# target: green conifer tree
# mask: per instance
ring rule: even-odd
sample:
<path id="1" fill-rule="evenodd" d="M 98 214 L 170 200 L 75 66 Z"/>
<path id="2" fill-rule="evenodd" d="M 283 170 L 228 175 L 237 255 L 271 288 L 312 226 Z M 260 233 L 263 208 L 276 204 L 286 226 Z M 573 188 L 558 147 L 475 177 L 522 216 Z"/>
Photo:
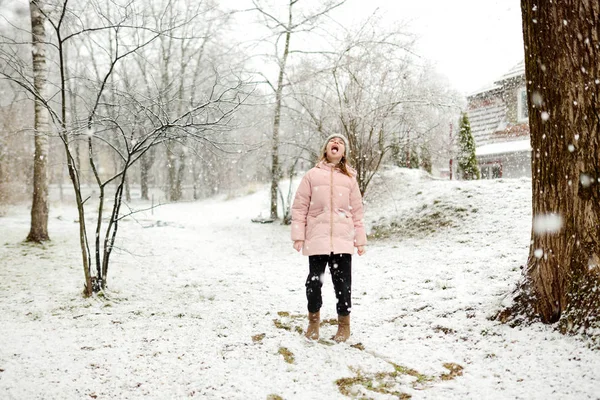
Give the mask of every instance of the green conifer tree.
<path id="1" fill-rule="evenodd" d="M 406 146 L 401 144 L 398 140 L 395 140 L 392 145 L 391 150 L 391 157 L 395 166 L 401 167 L 405 167 L 404 168 L 408 166 L 408 161 L 407 157 L 408 153 Z"/>
<path id="2" fill-rule="evenodd" d="M 413 144 L 411 147 L 410 154 L 410 168 L 413 169 L 418 169 L 420 165 L 420 161 L 417 146 Z"/>
<path id="3" fill-rule="evenodd" d="M 467 114 L 463 112 L 460 119 L 459 126 L 459 146 L 458 167 L 463 179 L 467 180 L 480 179 L 480 173 L 477 162 L 475 151 L 475 143 L 471 132 L 470 123 Z"/>
<path id="4" fill-rule="evenodd" d="M 426 171 L 430 174 L 432 173 L 432 159 L 431 154 L 428 143 L 423 143 L 420 148 L 420 168 Z"/>

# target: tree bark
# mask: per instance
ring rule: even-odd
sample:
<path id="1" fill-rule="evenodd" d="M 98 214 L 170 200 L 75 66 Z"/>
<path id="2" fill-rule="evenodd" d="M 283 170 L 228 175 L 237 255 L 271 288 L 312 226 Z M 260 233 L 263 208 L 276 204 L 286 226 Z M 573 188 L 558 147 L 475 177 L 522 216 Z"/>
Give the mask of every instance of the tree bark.
<path id="1" fill-rule="evenodd" d="M 279 63 L 279 71 L 275 97 L 275 108 L 273 128 L 272 139 L 272 143 L 271 190 L 271 196 L 270 219 L 277 219 L 278 214 L 277 209 L 278 184 L 281 177 L 281 169 L 279 161 L 279 133 L 281 116 L 281 112 L 283 88 L 283 83 L 289 50 L 291 35 L 293 13 L 292 8 L 295 0 L 290 0 L 288 16 L 288 22 L 285 34 L 285 42 L 283 55 Z"/>
<path id="2" fill-rule="evenodd" d="M 148 153 L 141 157 L 140 168 L 140 177 L 141 195 L 141 199 L 145 200 L 149 200 L 148 181 L 149 172 L 151 163 L 150 162 L 150 154 Z"/>
<path id="3" fill-rule="evenodd" d="M 44 43 L 46 39 L 44 24 L 46 19 L 39 6 L 37 0 L 31 0 L 30 5 L 30 10 L 32 29 L 32 46 L 33 68 L 34 88 L 36 95 L 34 110 L 34 120 L 35 138 L 33 190 L 33 196 L 31 212 L 31 222 L 30 231 L 27 237 L 27 241 L 36 242 L 41 242 L 49 240 L 48 227 L 48 172 L 47 162 L 49 146 L 49 113 L 42 100 L 45 96 L 48 72 L 46 64 Z"/>
<path id="4" fill-rule="evenodd" d="M 599 327 L 600 286 L 600 117 L 598 113 L 600 89 L 600 55 L 598 47 L 600 40 L 600 2 L 596 0 L 570 0 L 552 1 L 521 0 L 522 9 L 526 73 L 532 152 L 532 198 L 533 226 L 529 256 L 524 280 L 515 306 L 546 323 L 560 322 L 561 330 L 566 333 L 582 332 Z"/>
<path id="5" fill-rule="evenodd" d="M 168 143 L 166 147 L 167 154 L 168 170 L 169 196 L 169 200 L 173 202 L 181 201 L 182 194 L 181 181 L 177 178 L 179 178 L 178 171 L 178 160 L 179 158 L 177 152 L 178 150 L 175 143 Z"/>

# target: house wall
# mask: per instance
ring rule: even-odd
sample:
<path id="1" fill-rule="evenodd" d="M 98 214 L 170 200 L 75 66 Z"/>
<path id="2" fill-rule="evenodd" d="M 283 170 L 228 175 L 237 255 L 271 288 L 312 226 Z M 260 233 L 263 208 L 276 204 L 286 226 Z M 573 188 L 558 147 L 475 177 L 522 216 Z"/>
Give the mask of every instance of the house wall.
<path id="1" fill-rule="evenodd" d="M 531 161 L 530 152 L 523 152 L 517 153 L 507 154 L 503 166 L 503 178 L 510 178 L 531 177 Z"/>
<path id="2" fill-rule="evenodd" d="M 499 91 L 494 90 L 483 93 L 474 97 L 469 98 L 468 114 L 471 126 L 471 130 L 477 147 L 482 146 L 494 142 L 493 132 L 497 130 L 502 118 L 506 112 L 506 107 L 502 95 Z"/>
<path id="3" fill-rule="evenodd" d="M 471 122 L 471 127 L 477 148 L 488 145 L 526 139 L 530 134 L 528 120 L 519 120 L 519 94 L 526 84 L 524 74 L 517 72 L 505 75 L 501 80 L 494 82 L 493 86 L 468 98 L 468 111 Z M 531 177 L 531 161 L 530 152 L 518 150 L 511 153 L 500 153 L 478 156 L 478 164 L 488 179 L 499 178 Z"/>
<path id="4" fill-rule="evenodd" d="M 503 81 L 502 85 L 503 89 L 502 94 L 503 102 L 506 104 L 507 110 L 506 116 L 509 123 L 514 124 L 521 124 L 518 120 L 518 115 L 517 111 L 518 101 L 519 89 L 525 86 L 525 81 L 524 77 L 519 77 Z"/>
<path id="5" fill-rule="evenodd" d="M 501 171 L 501 176 L 492 176 L 490 175 L 482 177 L 487 179 L 502 178 L 512 178 L 531 177 L 531 156 L 530 152 L 517 152 L 513 153 L 508 153 L 478 157 L 479 168 L 482 170 L 489 167 L 499 167 Z"/>

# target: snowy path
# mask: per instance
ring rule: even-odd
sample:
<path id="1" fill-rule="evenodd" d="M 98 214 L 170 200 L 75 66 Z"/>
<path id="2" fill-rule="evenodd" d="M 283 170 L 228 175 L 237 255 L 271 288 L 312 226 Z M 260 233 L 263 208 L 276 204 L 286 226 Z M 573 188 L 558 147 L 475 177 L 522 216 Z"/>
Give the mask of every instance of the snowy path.
<path id="1" fill-rule="evenodd" d="M 401 206 L 450 204 L 458 198 L 471 209 L 464 228 L 453 228 L 433 235 L 372 243 L 365 257 L 354 256 L 352 338 L 349 344 L 331 345 L 308 342 L 294 329 L 305 326 L 304 282 L 307 260 L 291 249 L 288 226 L 252 224 L 249 220 L 266 207 L 264 192 L 228 200 L 167 205 L 121 226 L 119 251 L 111 267 L 109 299 L 82 299 L 78 294 L 83 281 L 72 211 L 55 208 L 51 216 L 52 242 L 43 249 L 21 243 L 28 230 L 26 209 L 12 208 L 0 221 L 0 399 L 154 398 L 159 399 L 199 398 L 214 399 L 282 399 L 346 399 L 335 382 L 342 378 L 365 378 L 377 392 L 355 384 L 354 395 L 377 399 L 397 399 L 403 393 L 417 399 L 597 399 L 600 395 L 600 354 L 588 350 L 578 341 L 558 335 L 547 326 L 513 329 L 488 320 L 519 275 L 518 266 L 527 259 L 529 185 L 522 181 L 468 183 L 440 183 L 404 182 Z M 389 200 L 373 201 L 366 217 L 374 220 L 391 216 Z M 323 318 L 335 318 L 335 301 L 327 274 Z M 445 364 L 463 367 L 461 376 L 447 375 Z M 328 338 L 336 328 L 325 324 L 321 334 Z M 283 348 L 295 357 L 293 363 L 285 362 Z M 514 208 L 500 206 L 508 201 L 517 204 Z"/>

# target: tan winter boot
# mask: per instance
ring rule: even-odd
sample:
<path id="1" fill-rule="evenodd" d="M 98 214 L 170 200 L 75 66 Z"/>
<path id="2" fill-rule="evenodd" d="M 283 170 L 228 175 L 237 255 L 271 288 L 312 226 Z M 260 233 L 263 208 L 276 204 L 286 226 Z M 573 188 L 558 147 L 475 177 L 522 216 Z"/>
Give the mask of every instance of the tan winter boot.
<path id="1" fill-rule="evenodd" d="M 320 310 L 315 313 L 308 312 L 308 320 L 309 322 L 305 337 L 309 339 L 318 340 L 319 338 L 320 316 Z"/>
<path id="2" fill-rule="evenodd" d="M 336 342 L 340 343 L 341 342 L 345 342 L 350 336 L 350 315 L 344 316 L 338 315 L 338 328 L 337 332 L 333 338 Z"/>

